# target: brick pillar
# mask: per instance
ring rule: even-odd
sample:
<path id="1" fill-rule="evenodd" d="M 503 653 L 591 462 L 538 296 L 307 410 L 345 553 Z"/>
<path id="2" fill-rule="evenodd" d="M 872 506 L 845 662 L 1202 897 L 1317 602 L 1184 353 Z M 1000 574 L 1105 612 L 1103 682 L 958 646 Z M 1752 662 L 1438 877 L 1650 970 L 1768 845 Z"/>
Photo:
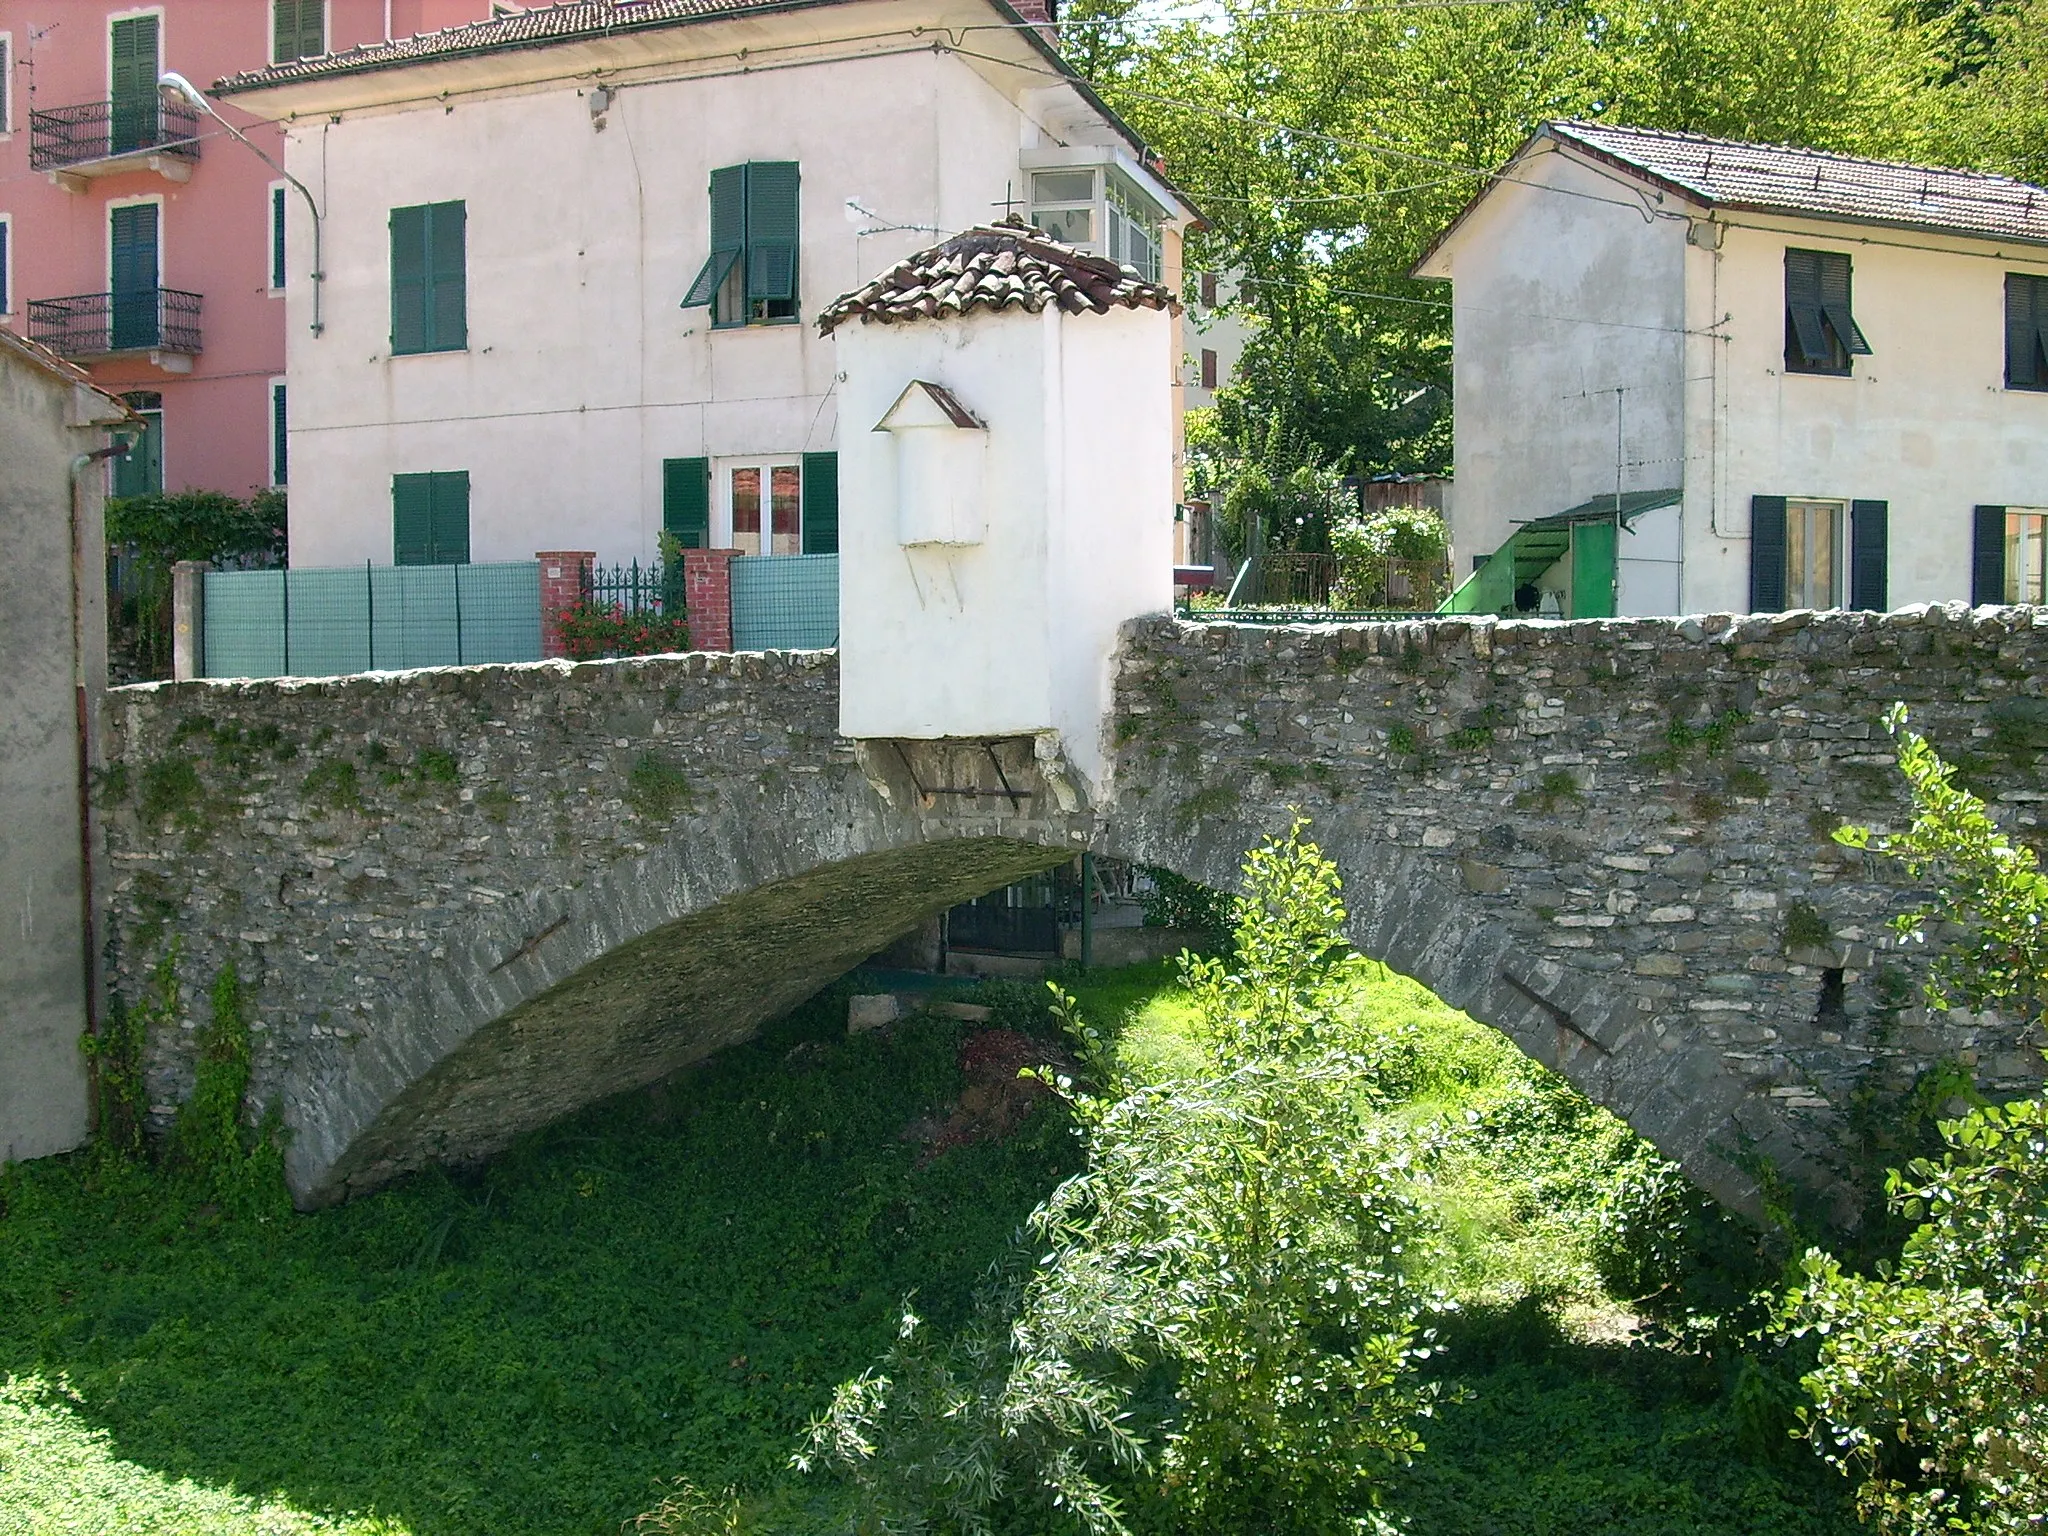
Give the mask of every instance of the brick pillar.
<path id="1" fill-rule="evenodd" d="M 559 626 L 560 615 L 583 602 L 584 571 L 595 560 L 594 551 L 544 551 L 536 553 L 541 575 L 541 646 L 543 659 L 562 658 L 566 653 Z"/>
<path id="2" fill-rule="evenodd" d="M 740 552 L 728 549 L 688 549 L 683 552 L 686 612 L 690 631 L 690 644 L 694 650 L 730 652 L 733 648 L 731 581 L 731 562 Z"/>

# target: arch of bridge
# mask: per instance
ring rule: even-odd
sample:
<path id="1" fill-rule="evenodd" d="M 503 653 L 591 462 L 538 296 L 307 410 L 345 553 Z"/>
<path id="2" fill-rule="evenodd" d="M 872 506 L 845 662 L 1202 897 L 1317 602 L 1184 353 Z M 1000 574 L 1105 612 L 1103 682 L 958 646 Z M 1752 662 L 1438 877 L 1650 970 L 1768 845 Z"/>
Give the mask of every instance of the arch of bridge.
<path id="1" fill-rule="evenodd" d="M 1726 1201 L 1752 1207 L 1760 1164 L 1843 1207 L 1842 1107 L 1874 1070 L 1906 1076 L 1945 1057 L 1971 1060 L 1993 1092 L 2038 1082 L 2040 1060 L 2004 1021 L 1907 1007 L 1874 942 L 1897 895 L 1877 869 L 1825 839 L 1826 816 L 1892 814 L 1899 804 L 1876 714 L 1904 696 L 1941 741 L 1966 741 L 1990 719 L 2005 745 L 1972 768 L 2022 823 L 2038 803 L 2032 744 L 2048 747 L 2043 634 L 2026 614 L 1935 612 L 1899 615 L 1554 625 L 1444 623 L 1262 631 L 1146 620 L 1130 629 L 1118 668 L 1113 793 L 1085 810 L 1025 741 L 950 749 L 851 744 L 836 737 L 836 670 L 828 652 L 473 669 L 293 683 L 148 685 L 113 695 L 101 833 L 110 872 L 110 986 L 136 998 L 174 935 L 192 991 L 230 961 L 248 981 L 260 1030 L 254 1097 L 283 1104 L 294 1193 L 306 1205 L 342 1197 L 434 1158 L 476 1159 L 583 1103 L 649 1081 L 746 1034 L 929 913 L 1092 847 L 1228 886 L 1246 847 L 1302 812 L 1345 874 L 1354 941 L 1575 1079 Z M 161 1119 L 188 1088 L 192 1036 L 168 1031 L 150 1044 L 150 1101 Z"/>

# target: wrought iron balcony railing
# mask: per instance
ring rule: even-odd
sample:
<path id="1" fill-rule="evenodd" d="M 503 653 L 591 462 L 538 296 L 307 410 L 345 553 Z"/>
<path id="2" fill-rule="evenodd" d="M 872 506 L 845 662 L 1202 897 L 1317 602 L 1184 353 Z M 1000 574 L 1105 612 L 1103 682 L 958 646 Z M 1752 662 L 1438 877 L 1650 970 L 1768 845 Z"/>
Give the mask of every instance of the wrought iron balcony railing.
<path id="1" fill-rule="evenodd" d="M 30 113 L 30 162 L 33 169 L 52 171 L 138 154 L 160 154 L 188 161 L 197 160 L 200 150 L 197 109 L 182 103 L 166 103 L 153 92 L 147 99 L 92 102 Z"/>
<path id="2" fill-rule="evenodd" d="M 29 337 L 68 359 L 87 359 L 134 351 L 197 354 L 201 349 L 200 294 L 170 289 L 160 288 L 118 293 L 98 293 L 28 301 Z"/>

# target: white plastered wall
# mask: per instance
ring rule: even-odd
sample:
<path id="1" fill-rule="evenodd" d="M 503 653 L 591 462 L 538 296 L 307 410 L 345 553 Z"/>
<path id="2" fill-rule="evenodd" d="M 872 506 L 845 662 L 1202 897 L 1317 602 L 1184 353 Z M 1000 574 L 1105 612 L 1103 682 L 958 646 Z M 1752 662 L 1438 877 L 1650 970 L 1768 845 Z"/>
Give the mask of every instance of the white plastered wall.
<path id="1" fill-rule="evenodd" d="M 398 472 L 468 470 L 474 560 L 527 559 L 537 549 L 592 548 L 606 561 L 651 556 L 661 519 L 661 460 L 675 457 L 784 456 L 833 448 L 839 435 L 833 347 L 808 322 L 827 302 L 934 237 L 915 230 L 865 236 L 844 210 L 851 197 L 893 222 L 955 229 L 986 220 L 1017 178 L 1018 110 L 959 60 L 925 52 L 619 90 L 598 133 L 582 92 L 567 86 L 408 111 L 370 111 L 289 131 L 286 161 L 324 203 L 325 335 L 310 335 L 310 288 L 294 271 L 289 296 L 293 564 L 315 566 L 391 560 L 390 478 Z M 770 158 L 801 164 L 800 323 L 712 331 L 707 310 L 677 307 L 708 250 L 708 178 L 714 167 Z M 468 348 L 459 353 L 390 357 L 388 211 L 395 206 L 460 199 L 467 205 Z M 292 248 L 311 249 L 309 216 L 293 203 Z"/>
<path id="2" fill-rule="evenodd" d="M 1971 518 L 1975 504 L 2048 505 L 2048 394 L 2004 389 L 2004 278 L 2009 271 L 2048 274 L 2048 251 L 1900 231 L 1733 214 L 1717 252 L 1691 251 L 1692 310 L 1709 323 L 1725 315 L 1726 343 L 1698 342 L 1688 412 L 1693 465 L 1689 483 L 1684 605 L 1692 612 L 1748 608 L 1750 500 L 1757 495 L 1888 502 L 1888 600 L 1892 606 L 1970 598 Z M 1788 246 L 1848 253 L 1852 263 L 1852 308 L 1873 352 L 1856 358 L 1849 378 L 1785 373 L 1783 252 Z"/>
<path id="3" fill-rule="evenodd" d="M 1452 278 L 1456 495 L 1451 504 L 1455 570 L 1462 579 L 1475 556 L 1491 554 L 1521 522 L 1559 512 L 1605 493 L 1675 487 L 1683 480 L 1684 221 L 1650 218 L 1624 181 L 1563 154 L 1549 151 L 1521 160 L 1426 265 L 1424 275 Z"/>

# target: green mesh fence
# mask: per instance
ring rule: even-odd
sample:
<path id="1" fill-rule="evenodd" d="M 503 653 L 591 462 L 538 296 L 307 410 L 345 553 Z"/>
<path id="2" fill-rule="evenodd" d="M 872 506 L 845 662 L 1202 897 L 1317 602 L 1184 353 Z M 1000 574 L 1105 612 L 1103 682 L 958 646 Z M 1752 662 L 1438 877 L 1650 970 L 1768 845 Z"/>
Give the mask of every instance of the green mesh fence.
<path id="1" fill-rule="evenodd" d="M 204 597 L 204 671 L 214 677 L 320 676 L 417 667 L 538 660 L 541 654 L 540 577 L 536 560 L 463 565 L 391 566 L 206 573 Z"/>
<path id="2" fill-rule="evenodd" d="M 817 649 L 836 647 L 839 633 L 838 554 L 746 556 L 731 561 L 731 590 L 734 650 Z"/>

